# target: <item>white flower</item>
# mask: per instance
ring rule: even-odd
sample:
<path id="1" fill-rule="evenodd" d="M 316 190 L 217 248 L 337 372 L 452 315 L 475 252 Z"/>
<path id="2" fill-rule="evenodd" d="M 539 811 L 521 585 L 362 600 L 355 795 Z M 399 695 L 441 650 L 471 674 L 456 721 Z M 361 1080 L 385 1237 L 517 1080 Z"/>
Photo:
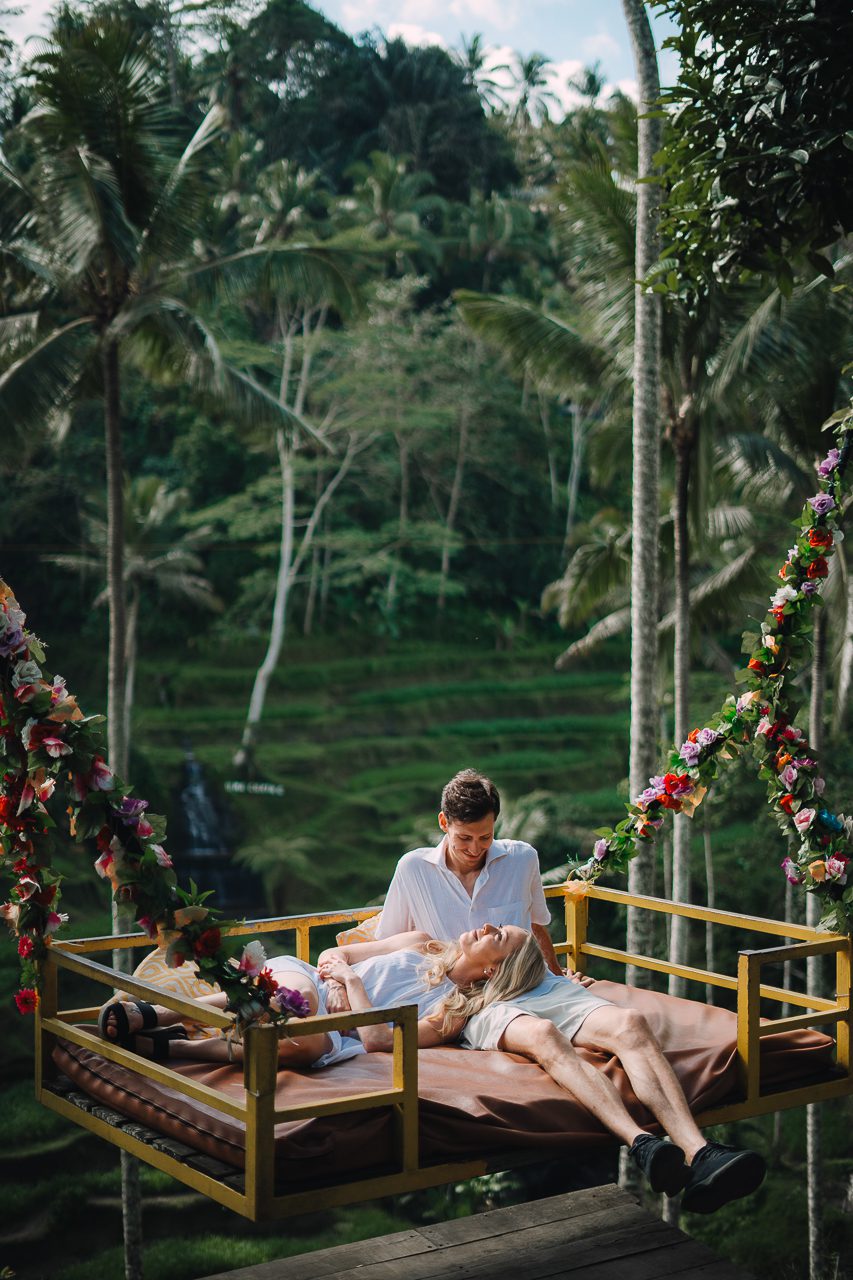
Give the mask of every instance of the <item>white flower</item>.
<path id="1" fill-rule="evenodd" d="M 260 942 L 255 940 L 245 946 L 237 968 L 242 972 L 252 977 L 256 977 L 262 970 L 267 957 L 264 948 Z"/>

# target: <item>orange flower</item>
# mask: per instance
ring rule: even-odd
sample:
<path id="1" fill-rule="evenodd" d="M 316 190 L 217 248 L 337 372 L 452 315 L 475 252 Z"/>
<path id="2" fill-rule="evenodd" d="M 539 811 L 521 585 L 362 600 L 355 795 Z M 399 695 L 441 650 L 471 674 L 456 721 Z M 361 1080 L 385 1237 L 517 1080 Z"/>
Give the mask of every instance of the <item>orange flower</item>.
<path id="1" fill-rule="evenodd" d="M 817 860 L 809 865 L 808 869 L 814 880 L 823 882 L 826 878 L 827 870 L 825 860 Z"/>

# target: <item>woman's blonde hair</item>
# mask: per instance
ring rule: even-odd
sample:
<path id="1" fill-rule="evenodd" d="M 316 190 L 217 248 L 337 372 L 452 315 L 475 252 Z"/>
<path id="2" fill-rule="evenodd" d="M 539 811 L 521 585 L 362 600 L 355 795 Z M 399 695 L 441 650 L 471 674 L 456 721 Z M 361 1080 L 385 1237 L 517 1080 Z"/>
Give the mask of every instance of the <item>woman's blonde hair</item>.
<path id="1" fill-rule="evenodd" d="M 491 976 L 464 987 L 458 987 L 439 1005 L 435 1016 L 441 1018 L 441 1033 L 448 1034 L 459 1019 L 466 1021 L 492 1003 L 512 1000 L 541 983 L 546 973 L 546 965 L 540 948 L 533 934 L 528 934 L 520 947 L 498 964 Z M 459 943 L 431 940 L 425 947 L 426 960 L 419 971 L 429 987 L 435 987 L 441 984 L 462 953 Z"/>

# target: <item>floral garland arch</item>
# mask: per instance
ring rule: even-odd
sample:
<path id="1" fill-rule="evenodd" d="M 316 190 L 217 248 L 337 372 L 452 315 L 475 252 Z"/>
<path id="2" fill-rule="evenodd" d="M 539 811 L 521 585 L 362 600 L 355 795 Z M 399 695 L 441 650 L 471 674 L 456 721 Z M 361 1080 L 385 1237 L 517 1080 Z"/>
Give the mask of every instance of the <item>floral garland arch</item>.
<path id="1" fill-rule="evenodd" d="M 793 723 L 799 707 L 791 689 L 790 677 L 811 641 L 813 608 L 822 605 L 819 589 L 828 572 L 828 560 L 843 535 L 839 528 L 842 511 L 842 483 L 853 440 L 853 408 L 839 410 L 824 426 L 835 429 L 837 444 L 817 466 L 819 492 L 807 500 L 797 524 L 798 535 L 777 575 L 783 584 L 774 593 L 758 634 L 745 633 L 743 650 L 750 655 L 746 667 L 737 673 L 737 682 L 748 687 L 739 697 L 730 696 L 704 727 L 693 729 L 684 743 L 669 753 L 666 772 L 649 779 L 649 786 L 626 807 L 629 815 L 614 827 L 599 829 L 591 858 L 571 865 L 570 876 L 579 892 L 605 870 L 624 871 L 630 860 L 655 839 L 667 812 L 680 812 L 692 817 L 722 765 L 752 742 L 760 759 L 759 776 L 768 782 L 768 802 L 790 847 L 780 866 L 789 881 L 823 900 L 819 928 L 853 933 L 853 817 L 833 813 L 824 797 L 825 784 L 805 733 Z"/>
<path id="2" fill-rule="evenodd" d="M 51 868 L 53 849 L 70 838 L 93 848 L 97 873 L 111 883 L 116 901 L 132 905 L 138 926 L 166 944 L 166 962 L 175 967 L 194 960 L 202 976 L 224 990 L 239 1027 L 261 1017 L 280 1019 L 305 1015 L 308 1006 L 300 995 L 278 985 L 264 965 L 264 948 L 255 940 L 233 959 L 222 942 L 223 923 L 205 901 L 210 894 L 181 890 L 164 844 L 165 818 L 148 813 L 148 802 L 137 797 L 106 765 L 100 716 L 85 717 L 60 676 L 46 673 L 43 645 L 25 626 L 25 616 L 8 586 L 0 581 L 0 870 L 14 881 L 0 913 L 16 936 L 23 980 L 14 1000 L 20 1013 L 32 1012 L 38 1003 L 39 963 L 67 916 L 59 910 L 62 877 Z M 817 467 L 821 490 L 804 505 L 797 538 L 778 574 L 783 583 L 773 596 L 759 635 L 744 637 L 750 659 L 738 678 L 749 687 L 739 698 L 729 697 L 715 716 L 668 757 L 668 772 L 653 778 L 616 827 L 599 830 L 592 856 L 569 873 L 580 889 L 607 869 L 624 871 L 629 860 L 655 838 L 667 811 L 693 814 L 722 763 L 752 741 L 763 758 L 759 774 L 768 781 L 768 801 L 793 849 L 781 864 L 788 879 L 824 900 L 822 926 L 844 932 L 853 927 L 853 884 L 846 883 L 853 850 L 853 819 L 833 814 L 824 801 L 824 784 L 804 733 L 793 724 L 796 712 L 788 675 L 809 643 L 811 610 L 820 603 L 819 588 L 840 535 L 841 485 L 853 437 L 853 409 L 832 416 L 839 443 Z"/>
<path id="3" fill-rule="evenodd" d="M 14 878 L 8 901 L 0 905 L 0 914 L 15 935 L 21 964 L 21 986 L 14 998 L 19 1012 L 32 1013 L 38 1004 L 39 966 L 52 939 L 69 917 L 59 910 L 62 877 L 51 868 L 52 853 L 71 838 L 96 852 L 95 870 L 112 885 L 115 902 L 132 906 L 137 925 L 165 947 L 166 963 L 174 968 L 193 960 L 201 976 L 227 993 L 227 1007 L 236 1013 L 236 1032 L 258 1017 L 280 1021 L 307 1015 L 309 1006 L 301 994 L 279 985 L 264 964 L 266 956 L 260 941 L 250 942 L 232 959 L 221 938 L 226 925 L 192 883 L 189 893 L 178 886 L 171 858 L 162 844 L 167 823 L 109 769 L 100 726 L 103 716 L 85 717 L 61 676 L 47 674 L 43 645 L 26 627 L 26 618 L 7 584 L 0 582 L 0 871 Z"/>

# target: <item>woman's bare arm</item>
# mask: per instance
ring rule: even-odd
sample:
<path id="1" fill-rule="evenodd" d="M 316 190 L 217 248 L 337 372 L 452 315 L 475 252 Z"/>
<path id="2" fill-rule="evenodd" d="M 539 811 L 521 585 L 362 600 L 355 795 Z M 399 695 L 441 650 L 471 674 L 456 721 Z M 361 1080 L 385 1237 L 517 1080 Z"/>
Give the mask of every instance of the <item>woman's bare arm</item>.
<path id="1" fill-rule="evenodd" d="M 333 958 L 350 965 L 369 958 L 402 950 L 414 950 L 422 948 L 424 944 L 430 940 L 430 934 L 417 931 L 409 931 L 386 938 L 362 943 L 353 943 L 328 949 L 322 952 L 318 959 L 318 968 L 326 961 Z"/>

